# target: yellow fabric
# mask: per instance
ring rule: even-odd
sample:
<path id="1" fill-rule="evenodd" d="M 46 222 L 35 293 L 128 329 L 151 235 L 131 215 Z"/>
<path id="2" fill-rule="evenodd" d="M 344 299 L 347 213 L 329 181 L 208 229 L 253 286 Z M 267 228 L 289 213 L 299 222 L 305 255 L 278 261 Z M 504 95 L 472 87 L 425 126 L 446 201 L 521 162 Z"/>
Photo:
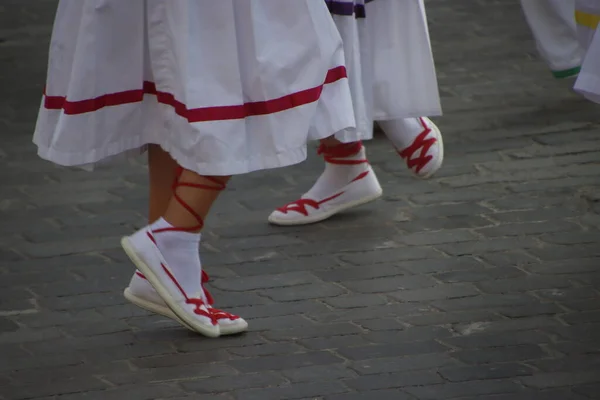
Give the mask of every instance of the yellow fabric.
<path id="1" fill-rule="evenodd" d="M 577 24 L 584 26 L 593 30 L 595 30 L 600 22 L 600 15 L 596 14 L 587 13 L 582 11 L 577 10 L 575 13 L 575 17 Z"/>

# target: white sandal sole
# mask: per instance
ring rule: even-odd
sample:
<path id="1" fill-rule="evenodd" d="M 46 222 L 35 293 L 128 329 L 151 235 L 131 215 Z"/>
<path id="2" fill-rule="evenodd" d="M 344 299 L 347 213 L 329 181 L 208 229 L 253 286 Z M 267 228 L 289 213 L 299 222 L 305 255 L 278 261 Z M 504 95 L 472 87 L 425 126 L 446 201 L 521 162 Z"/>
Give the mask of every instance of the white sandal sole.
<path id="1" fill-rule="evenodd" d="M 121 240 L 122 247 L 130 259 L 134 264 L 142 273 L 164 301 L 168 307 L 177 317 L 181 321 L 183 325 L 196 332 L 208 337 L 215 338 L 220 336 L 220 330 L 218 325 L 210 326 L 200 323 L 193 318 L 189 316 L 187 312 L 174 300 L 150 267 L 139 257 L 130 242 L 128 237 L 123 237 Z"/>

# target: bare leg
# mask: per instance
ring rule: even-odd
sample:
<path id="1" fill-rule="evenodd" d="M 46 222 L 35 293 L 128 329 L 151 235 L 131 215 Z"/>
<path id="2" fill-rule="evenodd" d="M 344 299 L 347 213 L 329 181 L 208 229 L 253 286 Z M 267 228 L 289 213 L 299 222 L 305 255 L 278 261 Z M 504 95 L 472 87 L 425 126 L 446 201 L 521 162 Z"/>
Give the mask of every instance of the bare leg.
<path id="1" fill-rule="evenodd" d="M 173 226 L 189 232 L 200 232 L 203 226 L 203 221 L 213 204 L 228 181 L 231 177 L 218 177 L 202 176 L 188 170 L 184 170 L 179 177 L 176 189 L 168 204 L 168 206 L 163 216 L 166 221 Z"/>
<path id="2" fill-rule="evenodd" d="M 149 181 L 149 207 L 148 222 L 152 223 L 164 216 L 169 223 L 176 227 L 187 228 L 199 224 L 196 219 L 173 195 L 173 185 L 176 179 L 183 182 L 195 185 L 206 186 L 218 188 L 226 184 L 230 177 L 206 177 L 200 176 L 190 171 L 183 171 L 178 179 L 179 165 L 171 156 L 158 145 L 150 145 L 148 151 Z M 180 186 L 177 191 L 182 200 L 204 219 L 220 192 L 219 190 L 208 190 L 201 196 L 196 187 Z"/>
<path id="3" fill-rule="evenodd" d="M 165 214 L 166 210 L 172 197 L 172 187 L 177 175 L 177 170 L 179 166 L 173 158 L 158 145 L 150 144 L 148 151 L 149 187 L 149 207 L 148 222 L 153 223 Z"/>
<path id="4" fill-rule="evenodd" d="M 175 278 L 185 292 L 187 299 L 202 291 L 205 295 L 201 296 L 207 316 L 218 325 L 221 335 L 233 334 L 245 331 L 248 325 L 244 319 L 211 307 L 212 298 L 203 286 L 208 280 L 208 275 L 203 272 L 199 256 L 200 232 L 205 216 L 230 177 L 204 177 L 189 171 L 184 171 L 169 154 L 156 145 L 151 145 L 148 153 L 150 187 L 149 212 L 150 231 L 156 244 L 167 261 Z M 126 291 L 126 297 L 135 304 L 173 319 L 179 320 L 161 300 L 156 300 L 157 295 L 143 273 L 136 271 Z M 192 325 L 184 323 L 185 327 L 196 330 Z"/>

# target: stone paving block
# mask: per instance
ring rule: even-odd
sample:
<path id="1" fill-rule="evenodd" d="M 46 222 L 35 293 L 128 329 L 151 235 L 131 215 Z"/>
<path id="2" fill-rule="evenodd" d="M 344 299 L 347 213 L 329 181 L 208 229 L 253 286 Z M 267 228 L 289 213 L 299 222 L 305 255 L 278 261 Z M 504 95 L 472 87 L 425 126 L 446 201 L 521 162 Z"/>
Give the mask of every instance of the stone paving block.
<path id="1" fill-rule="evenodd" d="M 79 378 L 85 379 L 92 376 L 99 376 L 109 370 L 113 374 L 131 374 L 131 369 L 127 362 L 119 361 L 115 362 L 89 363 L 81 361 L 78 365 L 58 366 L 51 369 L 41 367 L 36 369 L 24 369 L 12 371 L 8 375 L 13 382 L 25 385 L 34 385 L 44 383 L 58 382 L 78 379 Z"/>
<path id="2" fill-rule="evenodd" d="M 301 315 L 288 315 L 284 316 L 281 316 L 258 318 L 253 319 L 253 331 L 259 332 L 262 331 L 271 331 L 283 328 L 286 329 L 293 329 L 314 326 L 314 322 Z"/>
<path id="3" fill-rule="evenodd" d="M 525 277 L 526 273 L 519 269 L 514 267 L 498 267 L 494 268 L 482 268 L 463 271 L 453 271 L 436 274 L 433 276 L 439 280 L 446 283 L 473 282 L 479 282 L 486 281 L 493 282 L 498 279 L 509 278 L 517 278 L 517 279 Z"/>
<path id="4" fill-rule="evenodd" d="M 571 282 L 559 276 L 537 275 L 529 275 L 527 276 L 510 277 L 509 279 L 501 279 L 490 281 L 478 282 L 477 286 L 483 293 L 505 293 L 526 292 L 544 289 L 558 289 L 569 288 L 573 286 Z"/>
<path id="5" fill-rule="evenodd" d="M 386 389 L 384 390 L 377 390 L 361 392 L 347 393 L 343 393 L 335 395 L 326 396 L 325 399 L 328 400 L 368 400 L 372 399 L 385 400 L 414 400 L 414 397 L 411 396 L 404 392 L 399 389 Z"/>
<path id="6" fill-rule="evenodd" d="M 490 348 L 506 346 L 512 346 L 526 344 L 538 344 L 551 343 L 551 338 L 547 335 L 535 330 L 512 332 L 509 334 L 503 333 L 487 333 L 484 331 L 480 333 L 472 333 L 459 336 L 442 338 L 443 343 L 447 344 L 460 349 L 477 349 L 489 347 Z"/>
<path id="7" fill-rule="evenodd" d="M 579 231 L 580 227 L 573 223 L 565 221 L 545 221 L 543 222 L 529 222 L 510 224 L 505 224 L 493 227 L 477 229 L 476 232 L 488 237 L 498 237 L 521 236 L 552 233 L 556 232 L 575 231 Z"/>
<path id="8" fill-rule="evenodd" d="M 64 399 L 65 400 L 75 400 L 79 398 L 87 400 L 98 400 L 102 399 L 113 400 L 125 400 L 129 399 L 150 400 L 160 399 L 161 400 L 167 399 L 171 400 L 183 393 L 181 389 L 174 385 L 164 384 L 147 384 L 143 385 L 132 385 L 122 386 L 104 391 L 99 391 L 82 394 L 74 394 Z M 228 400 L 226 399 L 218 399 L 215 397 L 216 400 Z M 58 399 L 63 400 L 62 396 Z"/>
<path id="9" fill-rule="evenodd" d="M 318 298 L 335 297 L 347 293 L 344 288 L 332 283 L 317 283 L 295 286 L 287 288 L 267 289 L 260 291 L 260 294 L 273 300 L 279 302 L 305 300 Z"/>
<path id="10" fill-rule="evenodd" d="M 479 350 L 463 350 L 453 353 L 453 357 L 455 357 L 459 360 L 468 364 L 474 365 L 507 362 L 524 361 L 538 359 L 547 357 L 547 354 L 540 346 L 532 344 L 526 344 L 522 345 L 490 348 L 483 352 Z"/>
<path id="11" fill-rule="evenodd" d="M 404 270 L 394 265 L 380 264 L 372 267 L 357 266 L 355 267 L 339 267 L 334 269 L 317 271 L 313 272 L 314 275 L 327 282 L 336 282 L 368 279 L 384 277 L 390 277 L 400 275 L 406 275 Z"/>
<path id="12" fill-rule="evenodd" d="M 333 365 L 319 365 L 293 369 L 294 370 L 286 370 L 282 371 L 283 375 L 292 382 L 306 382 L 329 381 L 333 381 L 351 378 L 355 378 L 356 374 L 353 370 L 348 367 L 341 364 L 335 364 Z"/>
<path id="13" fill-rule="evenodd" d="M 408 342 L 400 344 L 376 344 L 365 346 L 350 347 L 338 349 L 337 352 L 345 358 L 352 360 L 359 360 L 374 359 L 393 356 L 408 356 L 420 354 L 435 353 L 443 353 L 449 348 L 433 340 L 426 340 L 417 342 Z"/>
<path id="14" fill-rule="evenodd" d="M 596 383 L 600 382 L 600 369 L 572 372 L 555 372 L 543 374 L 537 374 L 534 376 L 521 377 L 519 380 L 526 386 L 536 388 L 549 388 L 571 386 Z"/>
<path id="15" fill-rule="evenodd" d="M 485 265 L 479 260 L 469 256 L 465 257 L 457 257 L 438 259 L 425 260 L 403 261 L 396 264 L 404 270 L 406 270 L 414 274 L 423 274 L 444 272 L 448 271 L 463 270 L 483 268 Z"/>
<path id="16" fill-rule="evenodd" d="M 340 296 L 329 298 L 323 300 L 326 304 L 334 308 L 339 309 L 348 309 L 353 308 L 368 307 L 378 305 L 384 305 L 388 303 L 388 301 L 384 296 L 376 294 L 356 294 L 352 293 L 354 294 L 348 295 Z"/>
<path id="17" fill-rule="evenodd" d="M 407 316 L 424 312 L 431 308 L 420 304 L 410 303 L 389 303 L 384 305 L 358 308 L 356 309 L 338 310 L 317 314 L 309 313 L 308 317 L 320 323 L 341 322 L 352 322 L 356 320 L 361 320 L 387 318 L 397 318 L 401 316 Z"/>
<path id="18" fill-rule="evenodd" d="M 369 331 L 377 332 L 386 331 L 393 331 L 397 332 L 409 328 L 408 324 L 402 323 L 396 318 L 384 318 L 380 319 L 376 319 L 358 320 L 354 321 L 355 324 Z"/>
<path id="19" fill-rule="evenodd" d="M 236 278 L 223 280 L 215 280 L 211 281 L 211 285 L 221 290 L 245 292 L 260 289 L 265 289 L 285 287 L 289 287 L 312 283 L 316 281 L 313 275 L 307 272 L 291 272 L 293 273 L 281 274 L 274 274 L 240 278 Z"/>
<path id="20" fill-rule="evenodd" d="M 551 316 L 555 316 L 560 314 L 564 312 L 564 307 L 554 303 L 536 303 L 530 304 L 524 306 L 503 308 L 497 310 L 497 313 L 509 318 L 514 318 L 514 319 L 526 317 L 534 317 L 546 315 Z"/>
<path id="21" fill-rule="evenodd" d="M 335 335 L 323 337 L 300 338 L 298 342 L 303 346 L 311 350 L 331 350 L 339 348 L 369 345 L 369 343 L 365 338 L 358 334 L 349 334 L 345 335 Z"/>
<path id="22" fill-rule="evenodd" d="M 597 371 L 600 367 L 600 360 L 594 352 L 589 354 L 579 354 L 569 355 L 559 358 L 548 359 L 532 361 L 530 364 L 539 369 L 546 372 L 565 372 L 588 371 Z M 562 352 L 565 350 L 563 346 L 552 346 L 550 347 L 555 348 Z"/>
<path id="23" fill-rule="evenodd" d="M 536 249 L 539 245 L 538 241 L 531 237 L 523 237 L 519 238 L 496 238 L 486 241 L 479 241 L 458 243 L 450 245 L 437 245 L 436 248 L 451 256 L 462 256 L 477 255 L 483 253 L 512 250 L 517 249 Z"/>
<path id="24" fill-rule="evenodd" d="M 440 399 L 448 399 L 472 396 L 479 398 L 486 397 L 495 394 L 502 394 L 509 393 L 513 396 L 517 395 L 524 390 L 521 386 L 510 380 L 487 380 L 483 381 L 476 381 L 467 383 L 463 382 L 455 383 L 447 383 L 439 385 L 433 385 L 409 388 L 403 389 L 419 399 L 427 400 Z"/>
<path id="25" fill-rule="evenodd" d="M 225 337 L 218 341 L 210 340 L 199 340 L 198 336 L 192 333 L 179 331 L 180 335 L 174 340 L 170 342 L 177 351 L 181 353 L 191 353 L 198 352 L 197 356 L 201 357 L 205 356 L 201 352 L 209 350 L 222 350 L 233 347 L 241 347 L 267 343 L 267 340 L 260 334 L 256 332 L 249 332 L 244 335 Z M 174 361 L 178 358 L 174 356 L 169 356 L 170 360 Z"/>
<path id="26" fill-rule="evenodd" d="M 447 367 L 439 370 L 439 374 L 445 379 L 451 382 L 458 382 L 473 381 L 495 379 L 504 379 L 532 375 L 535 371 L 530 367 L 516 363 L 504 363 L 500 364 L 483 365 L 463 367 Z"/>
<path id="27" fill-rule="evenodd" d="M 395 388 L 401 388 L 409 386 L 420 386 L 436 384 L 444 382 L 443 378 L 434 372 L 424 371 L 408 371 L 410 372 L 405 372 L 385 374 L 377 374 L 359 377 L 345 380 L 346 385 L 356 390 L 361 391 Z"/>
<path id="28" fill-rule="evenodd" d="M 318 314 L 324 312 L 329 312 L 330 308 L 318 300 L 311 299 L 309 300 L 304 300 L 280 303 L 281 302 L 274 303 L 262 304 L 236 307 L 238 313 L 243 314 L 249 318 L 261 318 L 282 316 L 306 313 L 313 313 Z M 332 299 L 337 299 L 340 297 L 329 298 Z"/>
<path id="29" fill-rule="evenodd" d="M 405 371 L 420 370 L 426 370 L 451 366 L 457 366 L 461 365 L 455 359 L 444 353 L 432 353 L 403 357 L 399 358 L 395 357 L 390 357 L 375 359 L 362 360 L 351 363 L 351 368 L 355 370 L 358 374 L 363 375 L 390 373 Z"/>
<path id="30" fill-rule="evenodd" d="M 316 365 L 327 365 L 341 363 L 343 360 L 330 352 L 320 351 L 321 352 L 302 353 L 298 353 L 291 355 L 285 355 L 267 356 L 263 357 L 259 360 L 247 359 L 234 360 L 229 363 L 232 367 L 242 372 L 252 372 L 287 369 Z"/>
<path id="31" fill-rule="evenodd" d="M 475 332 L 486 332 L 490 333 L 505 332 L 524 331 L 532 329 L 552 329 L 565 326 L 561 322 L 552 315 L 550 316 L 537 316 L 526 318 L 505 319 L 488 320 L 466 323 L 461 323 L 454 326 L 454 329 L 464 334 L 466 332 L 470 333 Z"/>
<path id="32" fill-rule="evenodd" d="M 364 335 L 367 340 L 374 343 L 388 343 L 393 344 L 398 343 L 431 340 L 442 340 L 451 335 L 450 331 L 441 327 L 412 327 L 399 331 L 394 331 L 390 330 L 384 331 L 371 332 Z"/>
<path id="33" fill-rule="evenodd" d="M 482 216 L 463 216 L 459 215 L 440 218 L 432 218 L 415 221 L 399 221 L 398 228 L 407 232 L 411 232 L 420 233 L 424 231 L 438 231 L 448 229 L 456 230 L 460 229 L 464 229 L 485 227 L 493 225 L 492 221 Z M 422 256 L 421 257 L 407 258 L 408 259 L 414 259 L 427 258 Z"/>
<path id="34" fill-rule="evenodd" d="M 459 324 L 464 323 L 469 324 L 473 324 L 476 326 L 487 326 L 490 321 L 502 320 L 501 316 L 494 312 L 477 310 L 471 311 L 441 312 L 439 310 L 431 311 L 430 312 L 420 313 L 410 316 L 402 316 L 401 319 L 413 325 L 419 326 L 436 325 Z"/>
<path id="35" fill-rule="evenodd" d="M 593 384 L 589 385 L 585 385 L 574 388 L 574 391 L 588 397 L 589 398 L 594 399 L 592 398 L 598 397 L 598 393 L 600 393 L 600 384 Z"/>
<path id="36" fill-rule="evenodd" d="M 353 292 L 362 293 L 378 293 L 395 291 L 400 290 L 406 290 L 426 288 L 432 287 L 436 285 L 436 281 L 430 277 L 419 275 L 411 275 L 409 276 L 400 276 L 354 281 L 342 282 L 340 284 Z"/>
<path id="37" fill-rule="evenodd" d="M 468 284 L 441 284 L 430 288 L 398 291 L 388 294 L 392 297 L 401 301 L 412 302 L 419 302 L 428 301 L 470 297 L 479 295 L 480 293 L 475 286 Z"/>
<path id="38" fill-rule="evenodd" d="M 258 388 L 281 385 L 286 382 L 282 374 L 275 372 L 265 371 L 261 372 L 244 374 L 235 376 L 235 378 L 229 377 L 209 377 L 203 379 L 182 383 L 182 387 L 187 391 L 195 392 L 205 394 L 225 392 L 234 390 Z"/>
<path id="39" fill-rule="evenodd" d="M 433 249 L 425 247 L 410 247 L 412 248 L 392 249 L 385 249 L 376 251 L 351 254 L 344 254 L 339 258 L 343 261 L 353 265 L 370 265 L 380 263 L 388 263 L 409 260 L 413 260 L 437 258 L 441 258 L 443 256 Z"/>
<path id="40" fill-rule="evenodd" d="M 149 382 L 156 383 L 163 382 L 167 383 L 172 382 L 179 382 L 204 379 L 208 377 L 214 378 L 231 377 L 235 376 L 237 373 L 234 369 L 222 363 L 198 363 L 157 368 L 135 370 L 135 371 L 120 372 L 115 371 L 103 374 L 102 379 L 116 386 L 121 386 L 135 383 L 142 384 Z"/>
<path id="41" fill-rule="evenodd" d="M 478 309 L 492 309 L 506 307 L 516 307 L 529 304 L 536 302 L 535 298 L 529 295 L 521 294 L 504 294 L 500 295 L 492 294 L 485 294 L 477 296 L 462 298 L 442 300 L 437 300 L 431 303 L 436 308 L 446 311 L 454 311 Z"/>
<path id="42" fill-rule="evenodd" d="M 285 399 L 294 397 L 300 399 L 315 398 L 315 396 L 321 396 L 347 392 L 348 390 L 341 382 L 311 382 L 309 383 L 299 383 L 287 385 L 282 385 L 275 387 L 242 391 L 237 394 L 237 400 L 274 400 Z"/>
<path id="43" fill-rule="evenodd" d="M 65 379 L 60 381 L 50 382 L 44 384 L 18 385 L 11 385 L 4 387 L 0 393 L 4 393 L 9 399 L 20 400 L 64 394 L 68 394 L 105 389 L 108 387 L 107 384 L 94 377 L 89 377 L 83 378 L 79 377 L 77 378 Z"/>
<path id="44" fill-rule="evenodd" d="M 503 224 L 506 223 L 510 224 L 512 223 L 515 229 L 519 227 L 518 223 L 528 223 L 548 221 L 560 224 L 562 219 L 569 218 L 575 218 L 580 215 L 580 211 L 566 207 L 547 207 L 530 210 L 506 211 L 490 213 L 486 213 L 486 217 Z M 512 202 L 512 207 L 515 207 L 516 202 L 514 198 L 509 198 Z M 524 207 L 528 205 L 524 204 L 523 205 L 519 205 L 519 207 Z M 547 233 L 546 231 L 540 230 L 541 233 Z M 489 228 L 483 228 L 484 233 L 485 235 L 485 230 Z M 572 235 L 571 231 L 567 235 L 568 236 Z"/>

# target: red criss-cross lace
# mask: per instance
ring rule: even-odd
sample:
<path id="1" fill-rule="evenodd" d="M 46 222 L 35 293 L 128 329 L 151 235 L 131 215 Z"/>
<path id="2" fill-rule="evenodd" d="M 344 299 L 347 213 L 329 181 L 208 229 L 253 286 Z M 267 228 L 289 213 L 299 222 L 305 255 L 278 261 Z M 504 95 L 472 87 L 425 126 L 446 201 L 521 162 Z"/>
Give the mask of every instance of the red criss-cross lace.
<path id="1" fill-rule="evenodd" d="M 414 140 L 409 147 L 397 153 L 405 160 L 409 170 L 416 166 L 416 172 L 418 173 L 432 160 L 433 156 L 427 154 L 430 148 L 436 143 L 437 139 L 432 137 L 432 138 L 425 139 L 431 132 L 431 128 L 427 126 L 423 118 L 419 118 L 419 120 L 424 129 Z M 415 153 L 420 150 L 418 157 L 412 158 Z"/>
<path id="2" fill-rule="evenodd" d="M 362 143 L 360 141 L 334 146 L 326 146 L 321 144 L 317 150 L 317 154 L 322 155 L 324 159 L 327 163 L 341 165 L 356 165 L 368 163 L 367 159 L 348 160 L 347 158 L 357 154 L 363 148 Z M 342 195 L 345 191 L 341 191 L 320 201 L 316 201 L 312 199 L 302 198 L 296 201 L 287 204 L 277 209 L 279 211 L 286 214 L 290 211 L 294 211 L 302 214 L 308 216 L 307 206 L 311 207 L 314 209 L 319 209 L 321 205 Z M 350 181 L 351 183 L 364 178 L 369 172 L 368 170 L 363 172 Z"/>
<path id="3" fill-rule="evenodd" d="M 215 186 L 185 182 L 181 182 L 181 176 L 184 170 L 180 167 L 178 167 L 175 180 L 172 187 L 174 197 L 182 207 L 184 207 L 197 221 L 197 225 L 190 227 L 173 227 L 157 229 L 147 233 L 148 237 L 156 244 L 155 239 L 153 235 L 163 232 L 174 231 L 178 231 L 195 232 L 201 230 L 204 225 L 203 218 L 184 200 L 177 194 L 177 188 L 182 187 L 190 187 L 200 189 L 220 191 L 225 190 L 226 184 L 213 177 L 204 176 L 205 179 L 215 184 Z M 185 299 L 186 304 L 190 304 L 195 306 L 194 313 L 211 319 L 213 325 L 217 325 L 218 313 L 211 312 L 202 298 L 190 298 L 170 271 L 165 265 L 161 263 L 163 270 L 171 280 L 177 287 Z M 212 298 L 200 283 L 209 304 L 212 304 Z M 203 306 L 207 308 L 208 312 L 202 309 Z M 204 271 L 202 280 L 204 281 Z M 208 274 L 206 278 L 208 281 Z"/>
<path id="4" fill-rule="evenodd" d="M 182 187 L 189 187 L 193 188 L 217 191 L 221 191 L 226 188 L 226 184 L 215 178 L 208 176 L 204 176 L 205 179 L 215 184 L 216 186 L 201 184 L 182 182 L 180 179 L 183 172 L 184 171 L 182 167 L 178 167 L 175 180 L 172 186 L 173 195 L 177 202 L 189 212 L 196 219 L 198 224 L 194 226 L 185 228 L 179 227 L 171 227 L 154 230 L 153 233 L 158 233 L 168 231 L 184 231 L 195 232 L 200 230 L 203 228 L 204 224 L 203 218 L 177 194 L 177 188 Z"/>

